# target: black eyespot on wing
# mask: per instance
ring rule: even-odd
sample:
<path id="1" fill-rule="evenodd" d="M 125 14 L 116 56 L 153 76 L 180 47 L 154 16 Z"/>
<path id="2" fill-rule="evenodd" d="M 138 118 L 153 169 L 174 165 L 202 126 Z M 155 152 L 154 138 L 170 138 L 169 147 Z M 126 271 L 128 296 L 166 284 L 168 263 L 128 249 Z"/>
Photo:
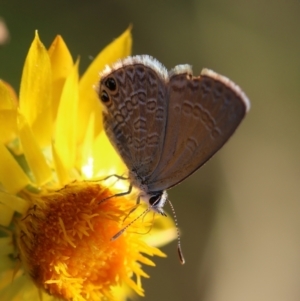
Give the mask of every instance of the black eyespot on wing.
<path id="1" fill-rule="evenodd" d="M 100 98 L 103 103 L 108 103 L 110 100 L 110 98 L 108 94 L 105 90 L 103 90 L 100 95 Z"/>
<path id="2" fill-rule="evenodd" d="M 104 83 L 107 88 L 111 91 L 115 91 L 117 87 L 117 85 L 115 79 L 111 77 L 108 77 L 105 81 L 105 83 Z"/>

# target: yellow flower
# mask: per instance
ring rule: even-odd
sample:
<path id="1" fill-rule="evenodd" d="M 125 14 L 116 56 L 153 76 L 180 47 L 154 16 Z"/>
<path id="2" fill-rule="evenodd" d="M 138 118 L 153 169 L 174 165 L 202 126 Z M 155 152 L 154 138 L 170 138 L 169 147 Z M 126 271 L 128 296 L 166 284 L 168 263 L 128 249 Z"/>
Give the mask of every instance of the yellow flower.
<path id="1" fill-rule="evenodd" d="M 149 277 L 142 269 L 142 264 L 154 265 L 149 256 L 166 256 L 155 247 L 173 240 L 176 233 L 172 220 L 167 218 L 156 219 L 151 213 L 139 218 L 121 235 L 115 241 L 111 238 L 144 211 L 143 205 L 136 208 L 136 194 L 105 199 L 121 191 L 127 191 L 129 183 L 113 176 L 104 181 L 99 179 L 112 175 L 125 175 L 126 169 L 121 159 L 115 152 L 102 129 L 102 119 L 100 105 L 94 88 L 99 80 L 99 72 L 104 66 L 130 54 L 131 48 L 131 36 L 129 28 L 97 56 L 83 76 L 79 80 L 78 71 L 79 59 L 74 64 L 70 54 L 62 38 L 58 35 L 47 52 L 36 33 L 25 62 L 20 89 L 19 100 L 11 87 L 0 79 L 0 282 L 0 301 L 38 300 L 125 300 L 135 292 L 140 295 L 144 294 L 140 277 Z"/>

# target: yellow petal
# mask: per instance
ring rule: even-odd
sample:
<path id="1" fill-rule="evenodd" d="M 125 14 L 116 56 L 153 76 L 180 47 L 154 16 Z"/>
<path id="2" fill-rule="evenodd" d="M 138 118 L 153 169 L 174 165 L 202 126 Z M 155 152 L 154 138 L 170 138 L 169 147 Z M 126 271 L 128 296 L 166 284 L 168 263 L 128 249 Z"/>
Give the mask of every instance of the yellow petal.
<path id="1" fill-rule="evenodd" d="M 44 46 L 39 39 L 37 32 L 36 32 L 34 40 L 29 50 L 23 70 L 20 91 L 20 109 L 22 114 L 26 119 L 31 127 L 38 143 L 41 146 L 50 145 L 52 132 L 51 95 L 51 67 L 48 53 Z"/>
<path id="2" fill-rule="evenodd" d="M 62 162 L 55 148 L 55 145 L 52 145 L 52 150 L 53 160 L 57 176 L 58 180 L 59 183 L 61 187 L 65 185 L 71 181 L 68 172 Z"/>
<path id="3" fill-rule="evenodd" d="M 74 167 L 76 158 L 76 134 L 78 123 L 77 115 L 78 97 L 78 63 L 77 61 L 71 72 L 67 78 L 63 89 L 59 106 L 57 116 L 56 122 L 55 137 L 55 148 L 60 159 L 64 166 L 68 169 Z"/>
<path id="4" fill-rule="evenodd" d="M 126 278 L 125 281 L 125 283 L 133 289 L 138 295 L 143 296 L 144 296 L 144 290 L 139 286 L 130 278 Z"/>
<path id="5" fill-rule="evenodd" d="M 0 110 L 16 110 L 18 101 L 17 102 L 17 97 L 12 87 L 7 83 L 0 79 Z"/>
<path id="6" fill-rule="evenodd" d="M 14 139 L 17 128 L 16 118 L 17 114 L 15 110 L 0 110 L 0 134 L 1 132 L 0 138 L 0 142 L 5 143 L 6 143 Z"/>
<path id="7" fill-rule="evenodd" d="M 159 247 L 163 246 L 169 243 L 177 238 L 177 231 L 175 227 L 173 228 L 166 229 L 159 231 L 154 231 L 149 233 L 149 236 L 145 237 L 145 241 L 148 242 L 146 243 L 152 246 Z"/>
<path id="8" fill-rule="evenodd" d="M 28 210 L 29 204 L 29 203 L 22 198 L 20 198 L 14 195 L 0 191 L 0 203 L 10 208 L 14 211 L 16 211 L 20 213 L 20 214 L 24 214 Z"/>
<path id="9" fill-rule="evenodd" d="M 102 128 L 102 114 L 99 107 L 99 102 L 97 94 L 95 90 L 97 85 L 99 81 L 99 72 L 104 68 L 106 64 L 111 64 L 117 60 L 130 55 L 131 51 L 132 42 L 131 31 L 131 26 L 125 32 L 105 48 L 100 53 L 94 60 L 89 67 L 82 77 L 80 81 L 79 92 L 79 109 L 78 111 L 79 115 L 78 119 L 79 123 L 79 130 L 77 138 L 77 141 L 81 142 L 83 140 L 90 116 L 91 112 L 95 112 L 95 133 L 99 133 Z"/>
<path id="10" fill-rule="evenodd" d="M 15 269 L 16 265 L 15 261 L 11 260 L 10 259 L 9 261 L 7 256 L 1 256 L 0 259 L 0 273 L 4 273 L 1 276 L 0 291 L 0 295 L 2 298 L 2 288 L 7 286 L 11 281 L 13 275 L 12 274 L 8 275 L 10 276 L 10 278 L 6 278 L 5 272 L 12 270 L 12 271 Z M 0 242 L 0 248 L 2 247 Z M 8 300 L 7 298 L 6 300 Z"/>
<path id="11" fill-rule="evenodd" d="M 95 140 L 93 154 L 94 152 L 94 167 L 95 175 L 101 177 L 115 174 L 120 175 L 124 175 L 127 169 L 125 165 L 122 160 L 113 147 L 107 137 L 103 130 Z"/>
<path id="12" fill-rule="evenodd" d="M 52 114 L 53 120 L 55 120 L 60 99 L 64 83 L 71 70 L 73 66 L 73 60 L 71 55 L 64 41 L 60 35 L 58 35 L 53 42 L 50 47 L 48 51 L 50 59 L 52 70 Z"/>
<path id="13" fill-rule="evenodd" d="M 24 291 L 26 291 L 28 283 L 25 279 L 28 277 L 24 275 L 25 276 L 12 279 L 11 277 L 10 284 L 11 285 L 7 285 L 2 288 L 0 292 L 1 300 L 6 301 L 11 301 L 26 300 L 22 298 L 24 297 L 28 300 L 35 300 L 33 299 L 27 299 L 27 294 L 24 294 Z"/>
<path id="14" fill-rule="evenodd" d="M 0 182 L 3 186 L 7 192 L 15 194 L 28 185 L 30 182 L 28 178 L 17 162 L 10 153 L 4 145 L 0 142 Z"/>
<path id="15" fill-rule="evenodd" d="M 0 139 L 1 142 L 6 143 L 13 140 L 15 136 L 17 128 L 16 117 L 17 100 L 16 95 L 13 90 L 8 84 L 1 80 L 0 81 L 0 134 L 1 132 Z"/>
<path id="16" fill-rule="evenodd" d="M 81 147 L 81 155 L 78 163 L 77 166 L 79 170 L 81 169 L 82 174 L 84 178 L 89 179 L 94 175 L 94 159 L 97 155 L 98 154 L 94 155 L 93 151 L 94 137 L 94 115 L 92 112 L 89 122 L 84 139 L 84 140 Z"/>
<path id="17" fill-rule="evenodd" d="M 4 255 L 13 254 L 14 252 L 14 247 L 12 239 L 12 237 L 1 237 L 0 240 L 0 256 L 2 257 Z"/>
<path id="18" fill-rule="evenodd" d="M 40 186 L 50 181 L 52 177 L 52 173 L 50 168 L 47 163 L 45 158 L 28 124 L 23 116 L 20 113 L 18 116 L 18 123 L 19 135 L 25 157 L 28 164 L 35 178 L 36 183 Z"/>
<path id="19" fill-rule="evenodd" d="M 0 218 L 0 225 L 7 227 L 10 225 L 12 218 L 14 214 L 14 210 L 8 207 L 3 204 L 0 203 L 0 213 L 1 211 Z"/>

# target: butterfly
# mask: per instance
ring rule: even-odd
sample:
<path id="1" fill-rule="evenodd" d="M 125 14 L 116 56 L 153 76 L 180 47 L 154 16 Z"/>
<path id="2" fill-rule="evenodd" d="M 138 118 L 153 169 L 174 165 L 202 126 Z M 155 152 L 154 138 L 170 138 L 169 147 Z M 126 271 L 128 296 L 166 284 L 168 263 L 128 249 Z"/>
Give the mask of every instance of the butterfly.
<path id="1" fill-rule="evenodd" d="M 160 214 L 165 215 L 163 208 L 168 198 L 166 190 L 178 184 L 197 170 L 221 148 L 234 132 L 250 108 L 250 102 L 245 94 L 237 85 L 227 78 L 207 69 L 203 69 L 199 76 L 193 76 L 191 65 L 178 65 L 169 71 L 159 62 L 151 56 L 145 55 L 138 55 L 119 60 L 111 66 L 106 66 L 104 70 L 100 73 L 99 98 L 103 106 L 103 116 L 104 128 L 110 141 L 128 168 L 130 186 L 128 194 L 131 190 L 132 186 L 138 188 L 140 192 L 139 197 L 147 203 L 151 209 Z"/>

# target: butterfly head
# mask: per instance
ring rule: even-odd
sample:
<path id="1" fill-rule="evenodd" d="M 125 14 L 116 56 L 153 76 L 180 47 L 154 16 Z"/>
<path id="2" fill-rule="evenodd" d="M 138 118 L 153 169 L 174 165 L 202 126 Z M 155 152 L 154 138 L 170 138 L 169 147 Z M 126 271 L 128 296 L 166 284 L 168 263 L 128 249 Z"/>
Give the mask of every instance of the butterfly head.
<path id="1" fill-rule="evenodd" d="M 149 208 L 158 213 L 164 216 L 166 216 L 166 214 L 163 209 L 167 199 L 171 208 L 174 218 L 176 228 L 177 232 L 177 249 L 181 265 L 185 263 L 185 261 L 181 247 L 180 235 L 178 225 L 177 218 L 174 207 L 173 206 L 170 200 L 168 200 L 168 197 L 166 190 L 165 190 L 157 192 L 149 193 L 149 197 L 148 202 L 149 206 L 147 212 L 149 211 Z"/>

